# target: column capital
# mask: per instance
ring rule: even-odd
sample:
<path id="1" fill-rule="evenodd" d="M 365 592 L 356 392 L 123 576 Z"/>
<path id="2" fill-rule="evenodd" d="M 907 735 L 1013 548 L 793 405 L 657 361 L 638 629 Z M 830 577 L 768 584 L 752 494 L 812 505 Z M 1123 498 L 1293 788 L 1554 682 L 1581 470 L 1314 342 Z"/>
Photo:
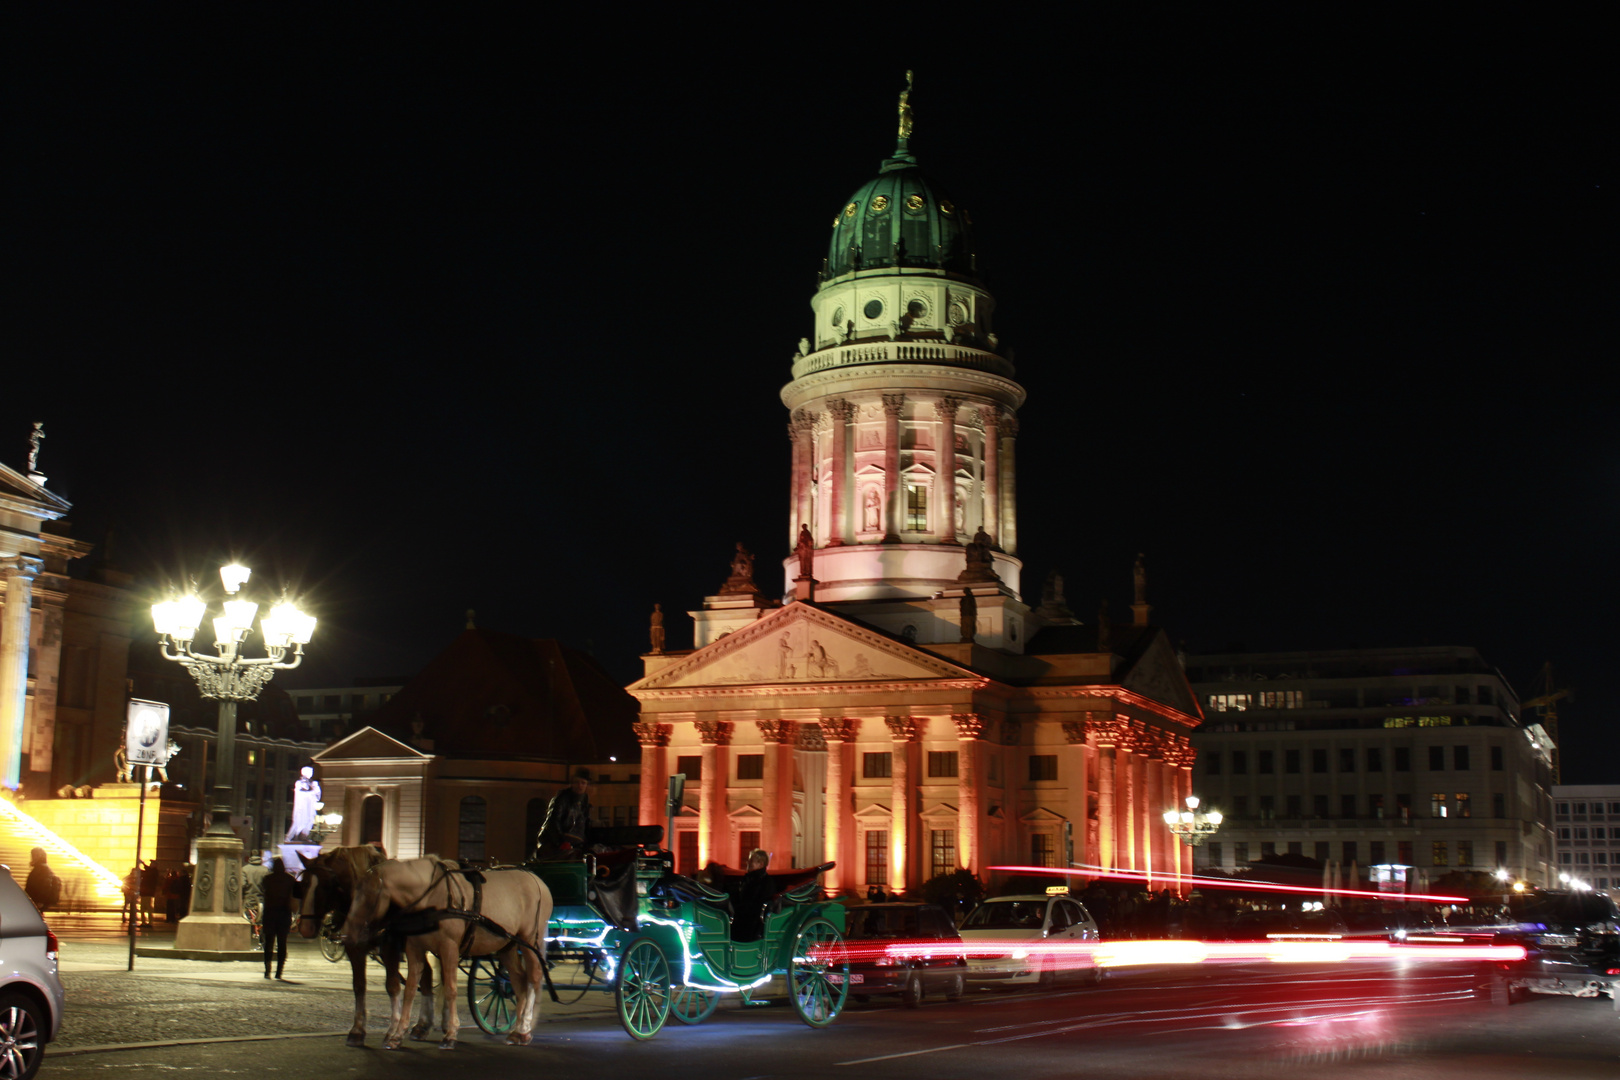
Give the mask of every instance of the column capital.
<path id="1" fill-rule="evenodd" d="M 852 419 L 857 407 L 846 399 L 835 399 L 827 403 L 827 408 L 829 413 L 835 421 L 848 421 Z"/>
<path id="2" fill-rule="evenodd" d="M 1066 741 L 1071 745 L 1082 745 L 1087 743 L 1087 723 L 1083 720 L 1070 720 L 1062 722 L 1062 728 Z"/>
<path id="3" fill-rule="evenodd" d="M 797 723 L 797 738 L 795 744 L 797 749 L 809 751 L 827 751 L 827 744 L 818 722 Z"/>
<path id="4" fill-rule="evenodd" d="M 1017 417 L 1010 414 L 1002 417 L 1000 424 L 1000 434 L 1009 438 L 1014 438 L 1018 435 L 1019 423 Z"/>
<path id="5" fill-rule="evenodd" d="M 793 413 L 790 423 L 790 431 L 796 435 L 802 435 L 810 433 L 816 425 L 818 417 L 816 413 L 805 409 L 800 409 Z"/>
<path id="6" fill-rule="evenodd" d="M 995 431 L 1001 423 L 1001 412 L 998 406 L 986 406 L 978 410 L 985 431 Z"/>
<path id="7" fill-rule="evenodd" d="M 1128 721 L 1122 716 L 1105 714 L 1099 716 L 1094 714 L 1084 722 L 1088 743 L 1098 748 L 1117 748 L 1130 749 L 1130 737 Z"/>
<path id="8" fill-rule="evenodd" d="M 644 747 L 668 747 L 673 725 L 650 722 L 637 722 L 631 726 L 640 744 Z"/>
<path id="9" fill-rule="evenodd" d="M 957 729 L 959 741 L 973 741 L 983 738 L 986 725 L 982 715 L 975 713 L 952 714 L 951 719 Z"/>
<path id="10" fill-rule="evenodd" d="M 1177 768 L 1190 770 L 1196 759 L 1196 751 L 1191 745 L 1189 737 L 1178 735 L 1170 735 L 1164 757 L 1167 764 Z"/>
<path id="11" fill-rule="evenodd" d="M 894 742 L 903 743 L 915 741 L 919 733 L 920 724 L 912 717 L 892 716 L 884 717 L 884 722 L 887 727 Z"/>
<path id="12" fill-rule="evenodd" d="M 797 738 L 797 726 L 794 721 L 778 719 L 754 721 L 764 742 L 768 744 L 781 745 L 789 745 L 794 744 Z"/>
<path id="13" fill-rule="evenodd" d="M 823 718 L 819 723 L 824 738 L 830 742 L 845 742 L 852 741 L 857 737 L 861 721 L 857 718 Z"/>
<path id="14" fill-rule="evenodd" d="M 41 558 L 25 554 L 18 554 L 12 556 L 0 557 L 0 573 L 8 577 L 32 579 L 42 572 L 44 564 Z"/>
<path id="15" fill-rule="evenodd" d="M 730 744 L 733 730 L 733 723 L 722 721 L 695 721 L 694 726 L 699 733 L 701 744 L 724 746 Z"/>
<path id="16" fill-rule="evenodd" d="M 904 394 L 883 394 L 882 399 L 882 406 L 887 417 L 894 418 L 900 418 L 907 398 Z"/>
<path id="17" fill-rule="evenodd" d="M 954 421 L 962 402 L 962 398 L 947 395 L 940 398 L 934 404 L 936 415 L 940 420 L 948 419 Z"/>

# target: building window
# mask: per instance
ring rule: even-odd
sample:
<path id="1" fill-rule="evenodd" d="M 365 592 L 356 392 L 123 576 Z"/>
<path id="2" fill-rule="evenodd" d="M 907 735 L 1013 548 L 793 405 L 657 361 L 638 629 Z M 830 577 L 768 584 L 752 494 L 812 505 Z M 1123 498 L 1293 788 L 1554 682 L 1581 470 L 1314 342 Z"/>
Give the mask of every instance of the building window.
<path id="1" fill-rule="evenodd" d="M 1274 774 L 1274 752 L 1270 750 L 1259 750 L 1257 757 L 1257 772 L 1265 775 Z"/>
<path id="2" fill-rule="evenodd" d="M 1382 749 L 1377 747 L 1368 747 L 1366 751 L 1366 766 L 1368 772 L 1377 773 L 1384 771 L 1382 753 Z"/>
<path id="3" fill-rule="evenodd" d="M 1369 817 L 1380 820 L 1385 819 L 1385 799 L 1383 793 L 1375 793 L 1368 796 L 1368 803 Z"/>
<path id="4" fill-rule="evenodd" d="M 1222 846 L 1219 842 L 1212 842 L 1207 844 L 1207 866 L 1218 868 L 1223 865 L 1222 860 L 1223 857 Z"/>
<path id="5" fill-rule="evenodd" d="M 1312 756 L 1312 773 L 1328 773 L 1328 756 L 1326 748 L 1313 748 L 1311 752 Z"/>
<path id="6" fill-rule="evenodd" d="M 1263 841 L 1261 844 L 1261 858 L 1275 857 L 1276 853 L 1275 846 L 1275 842 L 1269 841 Z"/>
<path id="7" fill-rule="evenodd" d="M 1582 866 L 1589 865 L 1589 853 L 1585 852 L 1576 852 L 1576 864 Z"/>
<path id="8" fill-rule="evenodd" d="M 1355 753 L 1354 748 L 1347 747 L 1340 749 L 1339 756 L 1340 760 L 1339 771 L 1342 773 L 1350 773 L 1355 771 Z"/>
<path id="9" fill-rule="evenodd" d="M 1246 842 L 1235 842 L 1233 845 L 1235 863 L 1240 866 L 1249 862 L 1249 844 Z"/>
<path id="10" fill-rule="evenodd" d="M 1496 745 L 1490 746 L 1490 759 L 1492 771 L 1503 771 L 1504 767 L 1504 762 L 1503 747 Z"/>
<path id="11" fill-rule="evenodd" d="M 1495 842 L 1495 859 L 1497 866 L 1506 868 L 1508 852 L 1508 842 L 1499 840 Z"/>
<path id="12" fill-rule="evenodd" d="M 701 755 L 684 755 L 677 757 L 676 773 L 684 774 L 689 782 L 701 781 L 702 759 Z"/>
<path id="13" fill-rule="evenodd" d="M 1301 770 L 1301 753 L 1299 749 L 1285 749 L 1285 772 L 1289 774 L 1298 774 Z"/>
<path id="14" fill-rule="evenodd" d="M 957 868 L 956 843 L 956 831 L 952 829 L 930 830 L 930 878 L 954 872 Z"/>
<path id="15" fill-rule="evenodd" d="M 1238 818 L 1248 818 L 1248 800 L 1246 795 L 1235 795 L 1233 798 L 1233 804 L 1234 816 Z"/>
<path id="16" fill-rule="evenodd" d="M 1394 770 L 1398 772 L 1407 772 L 1411 771 L 1410 747 L 1396 747 L 1394 750 Z"/>
<path id="17" fill-rule="evenodd" d="M 1234 750 L 1231 754 L 1232 773 L 1235 775 L 1243 775 L 1247 774 L 1247 755 L 1246 751 Z"/>
<path id="18" fill-rule="evenodd" d="M 1206 775 L 1213 776 L 1221 774 L 1221 756 L 1220 752 L 1214 751 L 1203 753 L 1204 769 Z"/>
<path id="19" fill-rule="evenodd" d="M 1240 712 L 1249 710 L 1251 698 L 1249 694 L 1213 694 L 1208 696 L 1208 703 L 1212 712 Z"/>
<path id="20" fill-rule="evenodd" d="M 1473 842 L 1468 840 L 1462 840 L 1457 843 L 1457 867 L 1473 867 Z"/>
<path id="21" fill-rule="evenodd" d="M 1428 749 L 1429 769 L 1432 771 L 1444 771 L 1444 747 L 1440 746 L 1430 746 Z"/>
<path id="22" fill-rule="evenodd" d="M 694 876 L 699 870 L 699 837 L 696 829 L 685 829 L 677 832 L 677 873 L 687 876 Z"/>
<path id="23" fill-rule="evenodd" d="M 892 777 L 892 754 L 888 752 L 868 752 L 863 754 L 863 777 L 868 779 Z"/>
<path id="24" fill-rule="evenodd" d="M 1313 816 L 1318 819 L 1326 819 L 1329 815 L 1329 797 L 1324 794 L 1318 794 L 1313 796 Z"/>
<path id="25" fill-rule="evenodd" d="M 1456 793 L 1454 797 L 1454 816 L 1460 818 L 1471 818 L 1471 798 L 1469 793 Z"/>
<path id="26" fill-rule="evenodd" d="M 1358 861 L 1357 856 L 1357 841 L 1344 841 L 1342 844 L 1342 862 L 1349 863 Z"/>
<path id="27" fill-rule="evenodd" d="M 1299 841 L 1291 841 L 1287 843 L 1287 854 L 1294 856 L 1303 856 L 1303 842 Z"/>
<path id="28" fill-rule="evenodd" d="M 1299 819 L 1302 815 L 1301 800 L 1301 796 L 1294 794 L 1290 794 L 1285 797 L 1285 802 L 1286 806 L 1285 815 L 1288 819 Z"/>
<path id="29" fill-rule="evenodd" d="M 1431 812 L 1430 816 L 1433 818 L 1445 818 L 1448 814 L 1448 808 L 1445 793 L 1431 793 Z"/>
<path id="30" fill-rule="evenodd" d="M 739 830 L 738 837 L 738 846 L 739 850 L 737 866 L 744 868 L 748 867 L 748 860 L 751 852 L 760 847 L 760 832 L 756 830 Z"/>
<path id="31" fill-rule="evenodd" d="M 888 881 L 888 832 L 884 830 L 866 830 L 865 835 L 865 885 L 886 885 Z"/>
<path id="32" fill-rule="evenodd" d="M 1432 865 L 1439 867 L 1445 867 L 1449 865 L 1448 845 L 1446 841 L 1434 841 L 1432 845 Z"/>
<path id="33" fill-rule="evenodd" d="M 1397 864 L 1409 866 L 1414 866 L 1414 854 L 1413 841 L 1407 840 L 1397 841 Z"/>
<path id="34" fill-rule="evenodd" d="M 381 795 L 369 794 L 362 801 L 360 844 L 383 844 L 384 801 Z"/>
<path id="35" fill-rule="evenodd" d="M 1317 861 L 1325 863 L 1330 860 L 1330 842 L 1326 841 L 1314 841 L 1314 857 Z"/>
<path id="36" fill-rule="evenodd" d="M 1468 771 L 1470 767 L 1470 747 L 1466 745 L 1453 746 L 1453 770 L 1458 771 Z"/>
<path id="37" fill-rule="evenodd" d="M 1033 833 L 1031 837 L 1031 865 L 1039 867 L 1052 867 L 1056 866 L 1054 836 L 1050 833 Z"/>
<path id="38" fill-rule="evenodd" d="M 1369 842 L 1369 861 L 1371 865 L 1379 865 L 1385 863 L 1385 842 L 1381 840 L 1374 840 Z"/>
<path id="39" fill-rule="evenodd" d="M 464 859 L 481 860 L 485 858 L 485 842 L 487 807 L 485 800 L 479 796 L 467 796 L 460 800 L 458 823 L 458 856 Z"/>
<path id="40" fill-rule="evenodd" d="M 912 532 L 928 532 L 928 496 L 926 484 L 908 484 L 906 486 L 906 530 Z"/>
<path id="41" fill-rule="evenodd" d="M 1396 818 L 1403 823 L 1410 823 L 1412 813 L 1411 794 L 1400 793 L 1396 794 Z"/>
<path id="42" fill-rule="evenodd" d="M 1341 818 L 1352 819 L 1357 818 L 1357 797 L 1354 793 L 1341 794 Z"/>
<path id="43" fill-rule="evenodd" d="M 742 780 L 759 780 L 763 778 L 764 754 L 739 754 L 736 759 L 737 763 L 737 779 Z"/>
<path id="44" fill-rule="evenodd" d="M 928 776 L 932 778 L 943 778 L 956 777 L 958 773 L 958 751 L 929 751 L 927 757 Z"/>
<path id="45" fill-rule="evenodd" d="M 1589 838 L 1588 833 L 1588 829 L 1583 827 L 1577 827 L 1574 831 L 1574 838 L 1579 841 L 1587 841 Z"/>
<path id="46" fill-rule="evenodd" d="M 1556 804 L 1556 814 L 1561 817 L 1569 816 L 1569 804 L 1566 802 L 1560 802 Z"/>
<path id="47" fill-rule="evenodd" d="M 1257 707 L 1263 709 L 1298 709 L 1303 707 L 1303 691 L 1296 690 L 1286 691 L 1264 691 L 1259 693 Z"/>
<path id="48" fill-rule="evenodd" d="M 1275 797 L 1271 795 L 1260 795 L 1259 800 L 1260 816 L 1262 820 L 1273 820 L 1275 817 Z"/>
<path id="49" fill-rule="evenodd" d="M 295 707 L 298 712 L 305 713 L 314 711 L 314 698 L 311 696 L 300 696 L 295 699 Z"/>
<path id="50" fill-rule="evenodd" d="M 1031 755 L 1028 760 L 1029 782 L 1057 781 L 1057 755 Z"/>

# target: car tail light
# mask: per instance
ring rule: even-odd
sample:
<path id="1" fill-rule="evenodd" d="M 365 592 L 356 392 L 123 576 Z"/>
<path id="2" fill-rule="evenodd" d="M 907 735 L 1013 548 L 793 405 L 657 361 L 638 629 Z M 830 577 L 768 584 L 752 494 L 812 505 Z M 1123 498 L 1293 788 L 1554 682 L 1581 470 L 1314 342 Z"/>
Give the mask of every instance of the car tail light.
<path id="1" fill-rule="evenodd" d="M 1605 974 L 1610 975 L 1620 975 L 1620 968 L 1610 968 L 1606 970 Z"/>
<path id="2" fill-rule="evenodd" d="M 58 959 L 59 949 L 59 941 L 56 935 L 47 928 L 46 933 L 46 952 L 48 959 L 54 962 Z"/>

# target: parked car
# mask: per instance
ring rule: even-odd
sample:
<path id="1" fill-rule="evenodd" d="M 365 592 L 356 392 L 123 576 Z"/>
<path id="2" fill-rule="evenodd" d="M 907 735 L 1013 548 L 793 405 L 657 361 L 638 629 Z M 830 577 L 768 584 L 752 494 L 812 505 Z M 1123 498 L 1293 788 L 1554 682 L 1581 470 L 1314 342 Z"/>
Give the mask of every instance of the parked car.
<path id="1" fill-rule="evenodd" d="M 1523 961 L 1500 964 L 1490 988 L 1493 999 L 1502 1004 L 1509 1004 L 1522 992 L 1580 997 L 1609 996 L 1620 1014 L 1620 912 L 1614 900 L 1604 893 L 1585 891 L 1537 890 L 1509 896 L 1506 922 L 1494 929 L 1493 941 L 1498 944 L 1524 945 L 1527 955 Z"/>
<path id="2" fill-rule="evenodd" d="M 58 971 L 59 943 L 30 899 L 12 876 L 9 868 L 0 863 L 0 1055 L 0 1074 L 24 1080 L 35 1075 L 40 1065 L 45 1044 L 53 1040 L 59 1031 L 64 1005 L 64 994 Z"/>
<path id="3" fill-rule="evenodd" d="M 1096 922 L 1082 903 L 1062 892 L 1045 895 L 1014 895 L 988 899 L 979 904 L 960 925 L 962 941 L 969 946 L 967 980 L 970 985 L 1052 985 L 1059 973 L 1076 972 L 1096 982 L 1103 971 L 1087 957 L 1076 957 L 1041 948 L 1042 943 L 1096 942 L 1101 939 Z M 1010 950 L 982 956 L 973 955 L 971 945 L 980 941 L 1009 942 Z"/>
<path id="4" fill-rule="evenodd" d="M 917 1007 L 927 993 L 942 994 L 947 1000 L 956 1001 L 964 994 L 966 966 L 961 937 L 944 910 L 934 904 L 890 902 L 848 908 L 846 938 L 852 957 L 849 970 L 850 992 L 858 1003 L 877 995 L 897 994 L 906 1007 Z M 917 943 L 925 947 L 896 955 L 884 954 L 885 947 L 898 942 Z"/>

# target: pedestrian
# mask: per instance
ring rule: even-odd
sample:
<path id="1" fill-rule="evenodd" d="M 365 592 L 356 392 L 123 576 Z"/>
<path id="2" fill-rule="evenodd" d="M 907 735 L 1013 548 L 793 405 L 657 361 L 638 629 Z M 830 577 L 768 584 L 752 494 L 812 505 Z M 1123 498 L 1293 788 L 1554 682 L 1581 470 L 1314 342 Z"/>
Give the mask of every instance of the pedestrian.
<path id="1" fill-rule="evenodd" d="M 264 952 L 265 979 L 271 977 L 272 952 L 275 957 L 275 978 L 281 980 L 286 959 L 288 934 L 291 926 L 294 900 L 297 882 L 285 869 L 283 860 L 279 857 L 272 859 L 271 870 L 263 879 L 260 886 L 263 897 L 261 938 Z"/>
<path id="2" fill-rule="evenodd" d="M 132 928 L 139 927 L 140 919 L 139 909 L 142 878 L 146 863 L 138 858 L 136 864 L 122 881 L 124 900 L 123 917 L 120 924 Z"/>
<path id="3" fill-rule="evenodd" d="M 60 901 L 62 889 L 62 880 L 49 866 L 47 852 L 42 848 L 36 847 L 30 852 L 31 869 L 25 885 L 25 891 L 38 910 L 43 913 L 55 907 Z"/>
<path id="4" fill-rule="evenodd" d="M 148 864 L 142 873 L 138 890 L 139 894 L 140 924 L 143 929 L 154 929 L 154 907 L 160 884 L 160 874 L 156 868 Z"/>

